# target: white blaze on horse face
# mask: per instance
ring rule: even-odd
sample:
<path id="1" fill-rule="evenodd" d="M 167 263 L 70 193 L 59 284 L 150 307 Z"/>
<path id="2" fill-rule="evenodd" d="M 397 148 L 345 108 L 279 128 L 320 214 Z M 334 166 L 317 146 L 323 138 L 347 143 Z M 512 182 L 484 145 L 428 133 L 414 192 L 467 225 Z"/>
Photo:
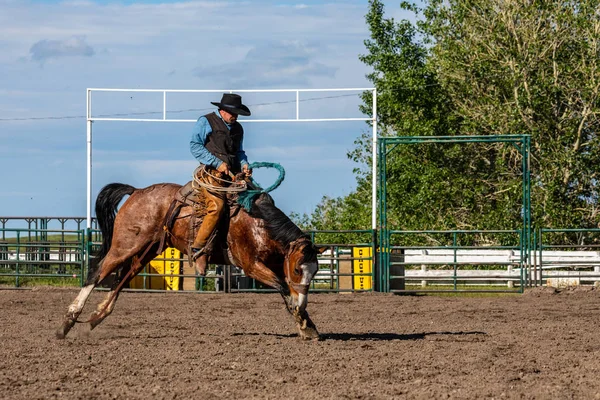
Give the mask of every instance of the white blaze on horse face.
<path id="1" fill-rule="evenodd" d="M 303 275 L 300 284 L 305 285 L 309 285 L 312 279 L 316 273 L 318 269 L 318 262 L 312 262 L 311 263 L 303 264 L 300 266 L 302 270 Z M 304 310 L 307 304 L 307 295 L 300 293 L 298 295 L 298 303 L 301 310 Z"/>
<path id="2" fill-rule="evenodd" d="M 310 263 L 302 264 L 301 267 L 303 274 L 302 279 L 300 283 L 306 285 L 308 285 L 311 281 L 313 277 L 316 273 L 318 269 L 318 263 L 316 262 L 312 262 Z"/>

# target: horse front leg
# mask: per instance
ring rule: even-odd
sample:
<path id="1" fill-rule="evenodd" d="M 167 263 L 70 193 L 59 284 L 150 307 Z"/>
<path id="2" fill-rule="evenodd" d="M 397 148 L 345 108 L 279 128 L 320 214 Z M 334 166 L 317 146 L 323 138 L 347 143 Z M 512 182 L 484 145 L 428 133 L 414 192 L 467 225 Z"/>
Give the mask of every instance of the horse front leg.
<path id="1" fill-rule="evenodd" d="M 306 297 L 309 289 L 308 285 L 301 287 L 291 285 L 295 290 L 289 295 L 284 297 L 288 310 L 292 315 L 296 323 L 300 337 L 304 340 L 319 340 L 320 338 L 318 331 L 315 324 L 310 318 L 308 313 L 306 310 Z M 304 301 L 298 301 L 298 294 L 301 293 L 304 297 Z"/>
<path id="2" fill-rule="evenodd" d="M 304 340 L 319 340 L 320 338 L 318 331 L 314 323 L 309 316 L 309 315 L 305 308 L 303 309 L 296 305 L 294 305 L 294 301 L 293 297 L 289 294 L 281 293 L 285 304 L 288 311 L 293 317 L 296 323 L 299 333 L 300 338 Z"/>
<path id="3" fill-rule="evenodd" d="M 289 291 L 279 277 L 270 269 L 263 263 L 259 261 L 255 261 L 249 268 L 243 268 L 245 274 L 249 277 L 257 280 L 279 291 L 283 295 L 285 293 L 289 295 Z"/>
<path id="4" fill-rule="evenodd" d="M 310 318 L 307 311 L 300 308 L 297 304 L 299 299 L 293 297 L 287 285 L 282 283 L 280 278 L 262 262 L 256 261 L 251 268 L 244 269 L 247 276 L 260 281 L 278 290 L 282 296 L 287 310 L 293 317 L 299 332 L 300 339 L 306 340 L 319 339 L 319 334 L 314 323 Z"/>
<path id="5" fill-rule="evenodd" d="M 304 340 L 319 340 L 320 336 L 316 327 L 316 326 L 310 318 L 308 312 L 305 310 L 300 311 L 297 307 L 292 314 L 296 322 L 300 337 Z"/>

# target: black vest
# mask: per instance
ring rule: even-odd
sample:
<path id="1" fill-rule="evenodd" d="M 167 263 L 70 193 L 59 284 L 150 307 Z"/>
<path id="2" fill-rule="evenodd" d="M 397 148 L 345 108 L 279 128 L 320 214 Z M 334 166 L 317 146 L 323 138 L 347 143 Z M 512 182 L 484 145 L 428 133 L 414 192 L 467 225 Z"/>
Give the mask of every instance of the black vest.
<path id="1" fill-rule="evenodd" d="M 223 120 L 214 113 L 210 113 L 203 116 L 208 120 L 212 130 L 212 134 L 208 135 L 205 147 L 212 154 L 227 164 L 233 173 L 237 173 L 241 171 L 241 166 L 237 154 L 240 149 L 243 138 L 243 127 L 236 121 L 229 129 Z"/>

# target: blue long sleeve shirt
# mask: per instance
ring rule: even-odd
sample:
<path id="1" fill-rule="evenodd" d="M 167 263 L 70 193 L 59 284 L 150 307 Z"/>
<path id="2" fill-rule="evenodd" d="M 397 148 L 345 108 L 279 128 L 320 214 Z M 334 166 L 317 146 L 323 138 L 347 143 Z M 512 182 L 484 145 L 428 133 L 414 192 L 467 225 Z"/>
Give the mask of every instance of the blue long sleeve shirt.
<path id="1" fill-rule="evenodd" d="M 192 154 L 200 163 L 211 166 L 217 168 L 224 162 L 212 154 L 205 146 L 208 136 L 212 133 L 212 129 L 206 117 L 201 116 L 197 121 L 193 129 L 190 144 L 190 150 Z M 242 167 L 248 164 L 247 157 L 243 148 L 243 140 L 242 140 L 237 156 L 240 161 Z M 222 118 L 218 111 L 214 111 L 221 120 Z M 223 121 L 228 128 L 232 127 L 224 121 Z"/>

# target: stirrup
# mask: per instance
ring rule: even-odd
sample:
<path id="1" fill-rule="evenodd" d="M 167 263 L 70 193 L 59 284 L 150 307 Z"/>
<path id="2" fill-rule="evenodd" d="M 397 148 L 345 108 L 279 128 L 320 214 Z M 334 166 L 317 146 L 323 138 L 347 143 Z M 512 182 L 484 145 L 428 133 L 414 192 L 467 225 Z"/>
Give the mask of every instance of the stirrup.
<path id="1" fill-rule="evenodd" d="M 191 249 L 193 253 L 191 259 L 192 257 L 192 261 L 197 261 L 195 260 L 204 254 L 206 254 L 205 251 L 205 247 L 203 247 L 199 249 L 195 248 L 191 248 Z"/>

